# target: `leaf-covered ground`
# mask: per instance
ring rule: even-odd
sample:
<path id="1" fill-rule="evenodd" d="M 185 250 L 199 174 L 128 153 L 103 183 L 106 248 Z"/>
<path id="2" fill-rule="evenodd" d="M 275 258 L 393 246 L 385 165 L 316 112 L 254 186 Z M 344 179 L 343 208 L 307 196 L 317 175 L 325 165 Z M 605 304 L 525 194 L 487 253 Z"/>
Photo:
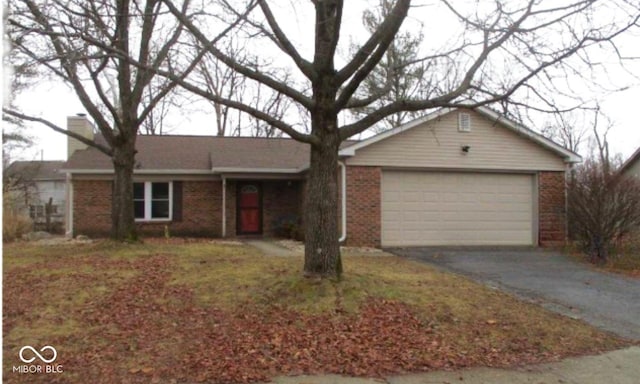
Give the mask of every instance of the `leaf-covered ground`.
<path id="1" fill-rule="evenodd" d="M 476 366 L 506 366 L 555 360 L 570 355 L 593 353 L 625 346 L 627 342 L 573 320 L 568 319 L 457 277 L 397 257 L 345 256 L 345 277 L 341 282 L 309 280 L 300 277 L 301 258 L 268 258 L 245 246 L 202 242 L 153 241 L 143 245 L 121 245 L 105 242 L 89 245 L 41 247 L 16 243 L 4 247 L 3 304 L 4 378 L 7 383 L 157 383 L 206 382 L 219 383 L 264 381 L 276 375 L 327 373 L 374 377 L 399 373 Z M 18 374 L 11 367 L 19 365 L 18 352 L 23 345 L 56 347 L 63 374 Z"/>

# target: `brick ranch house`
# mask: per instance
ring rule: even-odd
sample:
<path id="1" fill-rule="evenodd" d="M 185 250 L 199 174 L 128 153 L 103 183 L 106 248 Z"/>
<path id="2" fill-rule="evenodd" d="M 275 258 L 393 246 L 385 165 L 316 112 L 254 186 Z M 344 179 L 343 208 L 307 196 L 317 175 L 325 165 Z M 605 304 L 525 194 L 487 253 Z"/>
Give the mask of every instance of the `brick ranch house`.
<path id="1" fill-rule="evenodd" d="M 363 141 L 345 143 L 340 151 L 341 209 L 341 238 L 347 245 L 382 246 L 456 245 L 558 245 L 564 243 L 566 235 L 565 170 L 582 159 L 574 153 L 487 108 L 467 109 L 443 109 Z M 309 165 L 309 146 L 290 139 L 277 139 L 182 136 L 138 136 L 134 177 L 135 216 L 141 233 L 161 235 L 167 227 L 171 235 L 226 237 L 245 235 L 278 236 L 284 226 L 299 223 L 302 215 L 306 172 Z M 70 138 L 68 161 L 63 168 L 67 178 L 67 231 L 69 235 L 105 236 L 109 232 L 113 170 L 109 157 Z M 83 116 L 69 117 L 69 129 L 92 137 L 93 127 Z"/>

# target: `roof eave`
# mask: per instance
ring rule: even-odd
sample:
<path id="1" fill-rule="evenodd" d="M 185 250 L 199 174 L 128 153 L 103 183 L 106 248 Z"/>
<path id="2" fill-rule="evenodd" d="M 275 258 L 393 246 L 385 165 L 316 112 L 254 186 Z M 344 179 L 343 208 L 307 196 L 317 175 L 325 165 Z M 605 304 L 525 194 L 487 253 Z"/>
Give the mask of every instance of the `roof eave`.
<path id="1" fill-rule="evenodd" d="M 132 172 L 137 175 L 143 174 L 152 175 L 167 175 L 176 174 L 183 175 L 187 174 L 191 175 L 195 174 L 204 175 L 209 175 L 229 173 L 278 174 L 296 174 L 304 171 L 305 167 L 299 168 L 250 168 L 228 167 L 219 167 L 208 170 L 198 169 L 137 169 Z M 99 174 L 101 175 L 114 173 L 113 169 L 61 169 L 60 173 L 81 174 Z"/>
<path id="2" fill-rule="evenodd" d="M 216 174 L 231 173 L 253 173 L 286 174 L 296 174 L 302 172 L 305 168 L 255 168 L 233 167 L 219 167 L 215 168 L 211 168 L 211 172 Z"/>
<path id="3" fill-rule="evenodd" d="M 640 156 L 640 146 L 622 165 L 620 168 L 619 172 L 623 172 L 633 164 Z"/>
<path id="4" fill-rule="evenodd" d="M 180 169 L 137 169 L 132 172 L 135 174 L 146 174 L 153 175 L 160 174 L 158 175 L 171 174 L 212 174 L 211 170 L 194 169 L 196 170 Z M 113 174 L 115 170 L 109 169 L 62 169 L 59 171 L 63 173 L 78 174 Z"/>
<path id="5" fill-rule="evenodd" d="M 565 163 L 573 164 L 582 162 L 582 157 L 579 155 L 565 148 L 551 140 L 539 134 L 523 125 L 518 123 L 503 116 L 487 107 L 479 107 L 475 109 L 480 113 L 489 118 L 501 123 L 517 133 L 533 141 L 564 158 Z"/>

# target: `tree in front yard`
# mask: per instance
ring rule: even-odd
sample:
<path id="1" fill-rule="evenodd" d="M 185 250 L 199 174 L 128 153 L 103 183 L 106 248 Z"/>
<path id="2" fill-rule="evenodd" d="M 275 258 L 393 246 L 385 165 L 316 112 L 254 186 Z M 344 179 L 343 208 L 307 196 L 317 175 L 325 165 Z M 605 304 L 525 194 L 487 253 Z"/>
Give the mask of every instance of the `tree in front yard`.
<path id="1" fill-rule="evenodd" d="M 368 25 L 367 38 L 358 43 L 341 38 L 354 23 L 346 23 L 347 14 L 365 3 L 336 0 L 318 0 L 300 3 L 275 4 L 265 0 L 241 2 L 213 1 L 223 7 L 222 14 L 212 14 L 208 5 L 194 4 L 186 10 L 180 8 L 181 2 L 164 0 L 168 7 L 201 46 L 221 63 L 244 76 L 248 82 L 268 87 L 288 98 L 300 109 L 300 114 L 275 117 L 254 106 L 211 92 L 195 83 L 180 80 L 168 73 L 162 73 L 179 81 L 182 87 L 210 100 L 244 112 L 273 126 L 294 139 L 310 145 L 310 166 L 307 177 L 304 212 L 305 234 L 305 251 L 304 272 L 306 276 L 335 277 L 343 273 L 338 237 L 338 151 L 343 142 L 393 115 L 442 107 L 473 107 L 493 103 L 538 104 L 540 110 L 551 105 L 557 80 L 569 72 L 585 76 L 592 68 L 589 54 L 605 47 L 616 47 L 615 37 L 636 26 L 640 17 L 640 7 L 625 0 L 607 2 L 576 0 L 557 4 L 535 0 L 508 2 L 475 2 L 472 7 L 446 0 L 429 7 L 406 0 L 379 3 L 386 8 L 376 12 L 381 17 Z M 424 77 L 423 88 L 416 94 L 390 94 L 392 87 L 366 88 L 367 80 L 378 73 L 390 48 L 402 33 L 401 28 L 415 19 L 428 20 L 436 24 L 445 18 L 453 28 L 438 32 L 451 35 L 447 40 L 426 35 L 414 62 L 421 62 Z M 246 17 L 247 21 L 233 31 L 234 38 L 243 38 L 246 45 L 261 53 L 261 58 L 236 57 L 208 37 L 211 26 L 253 5 L 255 9 Z M 354 109 L 365 112 L 353 120 L 349 119 Z M 614 49 L 614 55 L 622 60 L 624 55 Z M 190 14 L 204 15 L 197 19 L 189 19 Z M 612 18 L 594 17 L 601 14 L 616 16 Z M 409 18 L 411 12 L 423 13 Z"/>
<path id="2" fill-rule="evenodd" d="M 144 122 L 154 118 L 154 110 L 176 87 L 176 82 L 165 77 L 157 76 L 156 69 L 163 68 L 170 71 L 181 80 L 195 69 L 195 64 L 184 65 L 179 62 L 180 50 L 185 48 L 182 41 L 183 27 L 168 13 L 161 0 L 53 0 L 49 1 L 17 0 L 9 3 L 9 13 L 6 32 L 12 45 L 12 55 L 20 65 L 37 68 L 42 79 L 48 76 L 62 81 L 71 87 L 104 138 L 104 144 L 92 141 L 68 131 L 45 119 L 23 113 L 13 108 L 2 108 L 5 114 L 21 120 L 38 122 L 96 148 L 112 159 L 115 174 L 112 202 L 112 238 L 119 240 L 131 240 L 137 238 L 134 219 L 132 174 L 135 165 L 136 137 Z M 146 67 L 133 66 L 131 60 L 144 63 Z"/>

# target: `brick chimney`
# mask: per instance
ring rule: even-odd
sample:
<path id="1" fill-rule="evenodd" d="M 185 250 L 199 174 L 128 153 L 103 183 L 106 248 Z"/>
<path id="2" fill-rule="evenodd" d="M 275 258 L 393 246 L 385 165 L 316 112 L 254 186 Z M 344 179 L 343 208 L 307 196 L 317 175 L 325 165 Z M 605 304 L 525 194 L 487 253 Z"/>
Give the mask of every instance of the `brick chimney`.
<path id="1" fill-rule="evenodd" d="M 93 141 L 94 137 L 94 126 L 87 118 L 85 114 L 80 113 L 75 116 L 69 116 L 67 119 L 67 130 L 81 135 Z M 73 153 L 78 150 L 83 150 L 87 148 L 87 145 L 69 136 L 67 138 L 67 158 L 70 158 Z"/>

